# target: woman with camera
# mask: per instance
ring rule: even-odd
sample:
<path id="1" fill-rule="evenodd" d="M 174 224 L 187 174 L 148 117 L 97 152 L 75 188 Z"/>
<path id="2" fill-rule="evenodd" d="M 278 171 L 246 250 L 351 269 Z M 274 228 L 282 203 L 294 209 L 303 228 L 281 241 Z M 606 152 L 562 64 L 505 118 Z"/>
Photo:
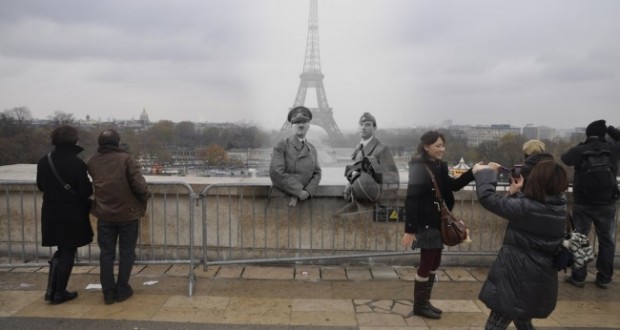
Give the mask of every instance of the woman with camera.
<path id="1" fill-rule="evenodd" d="M 528 180 L 524 182 L 523 176 L 511 179 L 510 193 L 517 194 L 512 198 L 496 192 L 497 171 L 500 167 L 498 163 L 477 164 L 473 167 L 480 204 L 486 209 L 508 221 L 503 244 L 482 288 L 479 297 L 491 311 L 486 323 L 485 329 L 506 329 L 512 321 L 518 329 L 533 329 L 532 318 L 545 318 L 554 310 L 557 301 L 558 287 L 557 271 L 553 265 L 553 258 L 563 238 L 566 223 L 567 209 L 564 193 L 569 185 L 566 171 L 553 159 L 542 160 L 532 167 Z"/>
<path id="2" fill-rule="evenodd" d="M 440 193 L 449 209 L 454 208 L 454 197 L 453 192 L 461 189 L 474 179 L 471 169 L 455 179 L 449 176 L 447 163 L 442 160 L 446 148 L 444 135 L 436 131 L 428 131 L 422 135 L 416 154 L 409 163 L 409 178 L 405 206 L 406 219 L 404 235 L 402 241 L 405 248 L 420 248 L 420 263 L 415 277 L 413 314 L 433 319 L 440 319 L 442 311 L 431 304 L 430 299 L 432 288 L 436 278 L 436 273 L 441 261 L 443 245 L 440 230 L 440 215 L 433 184 L 429 171 L 432 173 L 439 187 Z"/>

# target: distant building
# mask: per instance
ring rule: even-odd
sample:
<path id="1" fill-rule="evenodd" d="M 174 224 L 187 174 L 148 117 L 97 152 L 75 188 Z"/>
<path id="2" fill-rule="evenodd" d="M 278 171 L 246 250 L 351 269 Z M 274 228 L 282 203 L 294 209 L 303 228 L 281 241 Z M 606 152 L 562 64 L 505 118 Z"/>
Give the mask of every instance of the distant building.
<path id="1" fill-rule="evenodd" d="M 148 115 L 144 107 L 143 110 L 139 118 L 139 122 L 143 125 L 145 126 L 149 126 L 150 124 L 149 116 Z"/>
<path id="2" fill-rule="evenodd" d="M 543 126 L 535 126 L 531 124 L 527 124 L 523 129 L 522 135 L 528 140 L 535 139 L 541 140 L 545 139 L 550 140 L 557 136 L 557 130 L 554 128 Z"/>
<path id="3" fill-rule="evenodd" d="M 477 147 L 481 142 L 493 140 L 497 141 L 507 134 L 521 135 L 521 129 L 505 124 L 496 124 L 498 125 L 482 126 L 467 126 L 461 125 L 451 126 L 450 130 L 455 132 L 462 131 L 457 134 L 465 137 L 467 140 L 467 145 L 471 147 Z"/>

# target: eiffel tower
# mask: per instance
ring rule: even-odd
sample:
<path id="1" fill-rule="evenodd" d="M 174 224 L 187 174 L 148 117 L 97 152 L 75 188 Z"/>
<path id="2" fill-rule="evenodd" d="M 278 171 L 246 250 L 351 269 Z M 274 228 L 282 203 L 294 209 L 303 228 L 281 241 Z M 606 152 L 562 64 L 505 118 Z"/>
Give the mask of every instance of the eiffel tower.
<path id="1" fill-rule="evenodd" d="M 334 119 L 332 108 L 329 107 L 324 89 L 323 80 L 324 76 L 321 71 L 319 48 L 318 13 L 318 9 L 317 0 L 310 0 L 310 9 L 306 49 L 303 71 L 300 75 L 301 80 L 293 106 L 289 110 L 295 107 L 304 105 L 308 88 L 314 88 L 316 92 L 318 108 L 310 108 L 313 115 L 312 124 L 323 128 L 327 133 L 332 146 L 339 145 L 344 141 L 343 136 Z M 282 135 L 290 132 L 291 124 L 286 120 L 279 133 Z"/>

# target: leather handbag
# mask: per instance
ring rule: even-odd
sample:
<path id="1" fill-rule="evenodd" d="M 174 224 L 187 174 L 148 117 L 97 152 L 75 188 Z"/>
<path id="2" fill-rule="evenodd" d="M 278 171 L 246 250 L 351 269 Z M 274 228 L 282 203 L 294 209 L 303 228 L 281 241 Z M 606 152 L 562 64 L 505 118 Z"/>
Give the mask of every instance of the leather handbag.
<path id="1" fill-rule="evenodd" d="M 431 178 L 433 185 L 440 215 L 440 230 L 443 244 L 447 246 L 454 246 L 461 243 L 467 239 L 467 229 L 465 224 L 461 219 L 457 219 L 450 211 L 445 203 L 445 201 L 441 195 L 437 182 L 431 170 L 426 166 L 425 166 Z"/>

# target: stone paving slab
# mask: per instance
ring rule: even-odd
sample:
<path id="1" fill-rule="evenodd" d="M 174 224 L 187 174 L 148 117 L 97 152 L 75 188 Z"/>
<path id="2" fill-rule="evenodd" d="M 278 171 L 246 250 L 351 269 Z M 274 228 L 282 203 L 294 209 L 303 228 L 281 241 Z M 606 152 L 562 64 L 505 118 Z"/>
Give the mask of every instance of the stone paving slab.
<path id="1" fill-rule="evenodd" d="M 242 276 L 245 279 L 267 279 L 284 280 L 288 280 L 293 279 L 295 274 L 294 270 L 290 267 L 277 267 L 255 266 L 246 266 Z"/>
<path id="2" fill-rule="evenodd" d="M 371 274 L 373 279 L 394 279 L 392 280 L 398 279 L 398 275 L 394 269 L 393 267 L 386 266 L 383 266 L 379 267 L 375 267 L 371 268 Z"/>
<path id="3" fill-rule="evenodd" d="M 321 277 L 323 280 L 327 280 L 331 281 L 336 280 L 347 280 L 347 276 L 346 271 L 343 267 L 324 267 L 322 268 L 321 269 Z"/>
<path id="4" fill-rule="evenodd" d="M 359 280 L 359 281 L 372 279 L 372 276 L 369 268 L 367 267 L 349 267 L 347 268 L 346 269 L 346 274 L 348 279 L 351 280 Z"/>
<path id="5" fill-rule="evenodd" d="M 238 266 L 223 266 L 219 268 L 219 270 L 216 275 L 216 278 L 240 278 L 244 270 L 244 267 Z"/>
<path id="6" fill-rule="evenodd" d="M 295 270 L 295 279 L 299 280 L 318 281 L 321 279 L 321 269 L 318 267 L 300 266 L 302 267 L 296 267 Z"/>

